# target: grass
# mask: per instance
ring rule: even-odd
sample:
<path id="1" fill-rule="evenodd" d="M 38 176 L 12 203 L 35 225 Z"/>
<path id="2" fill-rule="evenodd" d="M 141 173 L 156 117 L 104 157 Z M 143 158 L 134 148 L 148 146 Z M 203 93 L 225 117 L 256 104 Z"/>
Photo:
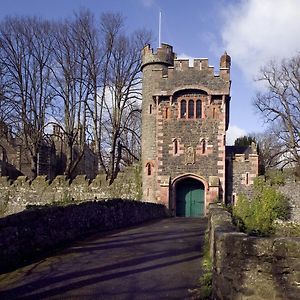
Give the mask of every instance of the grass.
<path id="1" fill-rule="evenodd" d="M 195 300 L 207 300 L 211 299 L 212 289 L 212 263 L 210 255 L 208 232 L 205 235 L 205 241 L 203 249 L 203 257 L 201 263 L 202 275 L 198 280 L 197 286 L 196 288 L 189 291 L 191 295 L 191 298 Z"/>

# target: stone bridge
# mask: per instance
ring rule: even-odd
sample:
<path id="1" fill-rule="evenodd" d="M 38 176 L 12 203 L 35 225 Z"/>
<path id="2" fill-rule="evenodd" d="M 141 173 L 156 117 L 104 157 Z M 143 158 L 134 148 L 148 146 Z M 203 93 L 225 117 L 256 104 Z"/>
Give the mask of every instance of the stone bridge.
<path id="1" fill-rule="evenodd" d="M 201 274 L 201 258 L 207 219 L 203 218 L 168 218 L 165 209 L 162 205 L 121 200 L 101 201 L 67 207 L 53 207 L 47 209 L 23 212 L 0 220 L 1 235 L 0 240 L 7 243 L 5 250 L 1 245 L 1 257 L 6 256 L 7 260 L 0 260 L 3 273 L 0 277 L 0 299 L 159 299 L 190 299 L 190 289 L 194 289 Z M 30 260 L 31 254 L 38 255 L 35 261 Z M 10 270 L 12 265 L 18 269 Z M 75 242 L 69 243 L 75 239 L 80 239 Z M 82 237 L 88 233 L 90 237 Z M 62 250 L 61 245 L 67 246 Z M 141 225 L 136 225 L 146 221 Z"/>

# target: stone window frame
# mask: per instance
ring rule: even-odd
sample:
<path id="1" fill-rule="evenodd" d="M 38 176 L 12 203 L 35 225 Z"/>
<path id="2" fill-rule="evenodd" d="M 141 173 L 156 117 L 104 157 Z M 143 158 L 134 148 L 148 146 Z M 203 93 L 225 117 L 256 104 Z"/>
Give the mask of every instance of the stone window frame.
<path id="1" fill-rule="evenodd" d="M 172 142 L 173 142 L 173 154 L 174 156 L 178 156 L 179 154 L 179 143 L 177 138 L 174 138 Z"/>
<path id="2" fill-rule="evenodd" d="M 202 119 L 202 115 L 203 107 L 202 101 L 201 99 L 197 99 L 196 101 L 195 114 L 195 118 L 198 119 Z M 200 106 L 198 106 L 198 103 L 200 103 Z M 199 110 L 197 109 L 200 108 Z M 197 112 L 200 111 L 199 113 Z"/>
<path id="3" fill-rule="evenodd" d="M 250 185 L 250 183 L 249 172 L 246 172 L 245 175 L 245 185 L 248 185 L 246 186 Z"/>
<path id="4" fill-rule="evenodd" d="M 169 106 L 166 106 L 164 110 L 164 117 L 165 119 L 169 119 L 170 111 L 170 110 Z"/>
<path id="5" fill-rule="evenodd" d="M 195 117 L 195 101 L 193 99 L 189 99 L 188 102 L 188 108 L 187 112 L 188 110 L 187 118 L 190 119 L 194 119 Z"/>
<path id="6" fill-rule="evenodd" d="M 201 148 L 201 154 L 206 154 L 207 150 L 207 142 L 205 138 L 203 138 L 203 140 L 202 138 L 200 142 Z"/>
<path id="7" fill-rule="evenodd" d="M 153 173 L 153 164 L 151 162 L 147 162 L 145 166 L 147 176 L 151 176 Z"/>
<path id="8" fill-rule="evenodd" d="M 186 95 L 178 98 L 179 106 L 179 119 L 184 120 L 198 120 L 203 119 L 203 100 L 201 99 L 201 95 L 192 96 Z M 191 107 L 190 103 L 192 103 L 193 101 L 193 111 L 191 115 L 190 111 L 190 107 Z M 200 103 L 200 110 L 197 109 L 197 103 Z M 197 112 L 201 111 L 200 112 L 200 113 Z"/>
<path id="9" fill-rule="evenodd" d="M 187 117 L 187 100 L 183 98 L 183 99 L 180 100 L 180 107 L 179 111 L 180 115 L 180 119 L 186 119 Z"/>

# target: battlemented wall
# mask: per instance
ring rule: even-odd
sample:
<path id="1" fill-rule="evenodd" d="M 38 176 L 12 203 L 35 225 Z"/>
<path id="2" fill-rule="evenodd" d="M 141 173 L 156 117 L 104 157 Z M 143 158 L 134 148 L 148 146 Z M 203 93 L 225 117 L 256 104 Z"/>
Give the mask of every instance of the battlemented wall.
<path id="1" fill-rule="evenodd" d="M 213 295 L 213 299 L 220 300 L 245 299 L 252 300 L 275 299 L 281 300 L 298 299 L 299 295 L 300 261 L 300 239 L 283 237 L 271 238 L 251 237 L 241 232 L 237 232 L 236 228 L 232 225 L 230 214 L 223 208 L 215 205 L 211 205 L 209 219 L 210 250 L 213 263 L 213 278 L 212 283 Z"/>
<path id="2" fill-rule="evenodd" d="M 32 181 L 23 176 L 12 182 L 6 177 L 0 177 L 0 213 L 5 215 L 12 214 L 22 211 L 28 206 L 33 205 L 42 205 L 59 202 L 63 204 L 74 203 L 81 201 L 89 201 L 95 199 L 116 198 L 132 199 L 139 200 L 142 198 L 141 191 L 141 185 L 140 168 L 138 165 L 127 168 L 125 172 L 120 172 L 117 178 L 112 185 L 108 185 L 104 174 L 97 175 L 95 179 L 91 181 L 84 175 L 77 176 L 72 182 L 64 176 L 58 176 L 51 182 L 47 180 L 46 176 L 39 176 Z"/>

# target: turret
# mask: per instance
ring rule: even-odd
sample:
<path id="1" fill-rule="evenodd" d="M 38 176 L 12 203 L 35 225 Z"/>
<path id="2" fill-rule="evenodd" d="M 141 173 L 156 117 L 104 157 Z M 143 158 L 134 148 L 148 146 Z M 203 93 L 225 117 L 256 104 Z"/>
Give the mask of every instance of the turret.
<path id="1" fill-rule="evenodd" d="M 231 78 L 229 78 L 231 63 L 231 57 L 228 55 L 226 51 L 225 51 L 223 55 L 221 56 L 220 61 L 220 77 L 224 78 L 224 79 L 228 80 Z"/>
<path id="2" fill-rule="evenodd" d="M 149 44 L 143 48 L 142 53 L 142 64 L 141 69 L 143 70 L 144 67 L 148 65 L 159 64 L 165 66 L 173 66 L 174 62 L 175 55 L 173 51 L 173 47 L 169 45 L 165 44 L 161 44 L 161 47 L 157 49 L 157 53 L 153 52 L 153 48 L 152 50 Z"/>
<path id="3" fill-rule="evenodd" d="M 175 56 L 172 46 L 165 44 L 161 44 L 161 47 L 155 52 L 150 47 L 150 45 L 146 45 L 142 51 L 142 64 L 141 69 L 143 73 L 143 85 L 142 108 L 142 153 L 143 175 L 143 199 L 152 201 L 156 201 L 157 169 L 158 171 L 157 156 L 157 138 L 156 134 L 157 130 L 157 99 L 155 95 L 160 92 L 159 85 L 163 80 L 163 76 L 168 73 L 168 67 L 174 66 L 174 60 Z"/>

